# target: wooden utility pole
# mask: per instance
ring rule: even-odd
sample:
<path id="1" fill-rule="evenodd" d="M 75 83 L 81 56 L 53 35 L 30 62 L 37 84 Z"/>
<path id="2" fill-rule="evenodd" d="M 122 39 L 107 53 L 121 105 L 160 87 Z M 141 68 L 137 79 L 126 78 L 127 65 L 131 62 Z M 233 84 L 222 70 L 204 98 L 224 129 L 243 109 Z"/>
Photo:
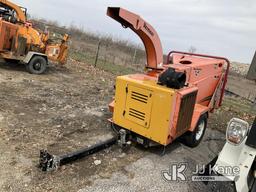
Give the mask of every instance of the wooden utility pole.
<path id="1" fill-rule="evenodd" d="M 247 79 L 254 80 L 256 81 L 256 51 L 253 59 L 249 70 L 247 75 Z"/>

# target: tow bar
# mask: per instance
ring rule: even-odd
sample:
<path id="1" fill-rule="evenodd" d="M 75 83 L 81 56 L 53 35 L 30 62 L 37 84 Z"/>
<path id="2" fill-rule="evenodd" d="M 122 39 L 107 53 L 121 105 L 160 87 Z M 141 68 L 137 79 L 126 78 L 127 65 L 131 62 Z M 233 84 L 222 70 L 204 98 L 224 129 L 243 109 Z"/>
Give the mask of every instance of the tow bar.
<path id="1" fill-rule="evenodd" d="M 98 143 L 94 145 L 74 152 L 59 156 L 53 155 L 52 155 L 46 150 L 40 150 L 39 167 L 40 169 L 45 172 L 57 170 L 60 166 L 64 165 L 83 158 L 93 154 L 110 147 L 115 144 L 117 144 L 123 149 L 124 149 L 131 145 L 131 142 L 129 137 L 130 133 L 123 129 L 117 130 L 113 128 L 116 134 L 116 135 L 111 137 L 111 138 L 104 141 Z"/>
<path id="2" fill-rule="evenodd" d="M 64 165 L 77 160 L 93 154 L 100 151 L 105 149 L 113 145 L 118 142 L 118 137 L 115 136 L 105 141 L 101 142 L 89 147 L 70 153 L 64 155 L 58 156 L 49 154 L 47 150 L 42 150 L 40 151 L 39 168 L 43 171 L 45 172 L 57 170 L 60 166 Z"/>

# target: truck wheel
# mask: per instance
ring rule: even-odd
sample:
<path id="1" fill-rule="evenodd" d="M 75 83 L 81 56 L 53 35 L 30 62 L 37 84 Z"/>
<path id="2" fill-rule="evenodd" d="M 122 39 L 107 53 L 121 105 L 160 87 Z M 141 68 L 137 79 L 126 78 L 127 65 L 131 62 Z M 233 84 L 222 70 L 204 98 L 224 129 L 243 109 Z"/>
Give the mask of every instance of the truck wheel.
<path id="1" fill-rule="evenodd" d="M 27 69 L 29 73 L 34 74 L 40 74 L 44 73 L 47 67 L 47 61 L 44 57 L 40 56 L 34 56 L 26 66 Z"/>
<path id="2" fill-rule="evenodd" d="M 208 115 L 204 114 L 199 119 L 195 129 L 193 132 L 188 132 L 184 134 L 182 141 L 183 139 L 184 144 L 190 147 L 195 147 L 199 145 L 205 133 L 205 132 L 207 125 L 207 116 Z"/>
<path id="3" fill-rule="evenodd" d="M 254 179 L 254 182 L 251 189 L 251 192 L 256 192 L 256 179 Z"/>

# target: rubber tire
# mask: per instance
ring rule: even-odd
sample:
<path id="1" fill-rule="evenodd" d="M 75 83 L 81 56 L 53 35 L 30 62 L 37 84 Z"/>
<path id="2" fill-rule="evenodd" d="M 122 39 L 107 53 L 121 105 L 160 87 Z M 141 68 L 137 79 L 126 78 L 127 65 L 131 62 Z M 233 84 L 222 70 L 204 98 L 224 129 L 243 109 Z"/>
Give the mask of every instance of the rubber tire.
<path id="1" fill-rule="evenodd" d="M 251 192 L 256 192 L 256 179 L 254 179 L 254 182 L 252 187 L 250 191 Z"/>
<path id="2" fill-rule="evenodd" d="M 47 61 L 44 57 L 40 56 L 34 56 L 26 66 L 27 71 L 32 74 L 38 74 L 36 75 L 42 74 L 46 71 L 47 65 Z M 35 69 L 34 66 L 35 64 L 39 63 L 40 63 L 40 67 L 39 69 Z"/>
<path id="3" fill-rule="evenodd" d="M 199 119 L 195 129 L 193 132 L 189 132 L 185 133 L 185 134 L 182 138 L 182 142 L 186 145 L 193 148 L 198 146 L 202 140 L 204 136 L 206 130 L 207 124 L 207 115 L 205 114 L 203 115 L 202 115 Z M 204 128 L 202 135 L 198 141 L 196 138 L 196 134 L 199 128 L 199 126 L 202 121 L 205 121 Z"/>

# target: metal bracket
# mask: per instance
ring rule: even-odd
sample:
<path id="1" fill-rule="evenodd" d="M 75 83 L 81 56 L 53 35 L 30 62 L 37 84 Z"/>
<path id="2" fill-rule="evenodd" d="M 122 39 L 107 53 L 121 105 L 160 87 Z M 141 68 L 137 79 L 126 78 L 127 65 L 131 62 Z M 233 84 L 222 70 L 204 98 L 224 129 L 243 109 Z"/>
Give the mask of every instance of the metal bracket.
<path id="1" fill-rule="evenodd" d="M 60 159 L 59 157 L 54 155 L 50 155 L 47 150 L 42 150 L 40 151 L 39 168 L 43 171 L 50 171 L 57 170 L 60 165 Z"/>
<path id="2" fill-rule="evenodd" d="M 118 141 L 118 145 L 122 148 L 124 148 L 130 145 L 131 145 L 131 141 L 127 141 L 128 135 L 127 131 L 123 129 L 120 129 L 119 134 L 120 137 Z"/>

